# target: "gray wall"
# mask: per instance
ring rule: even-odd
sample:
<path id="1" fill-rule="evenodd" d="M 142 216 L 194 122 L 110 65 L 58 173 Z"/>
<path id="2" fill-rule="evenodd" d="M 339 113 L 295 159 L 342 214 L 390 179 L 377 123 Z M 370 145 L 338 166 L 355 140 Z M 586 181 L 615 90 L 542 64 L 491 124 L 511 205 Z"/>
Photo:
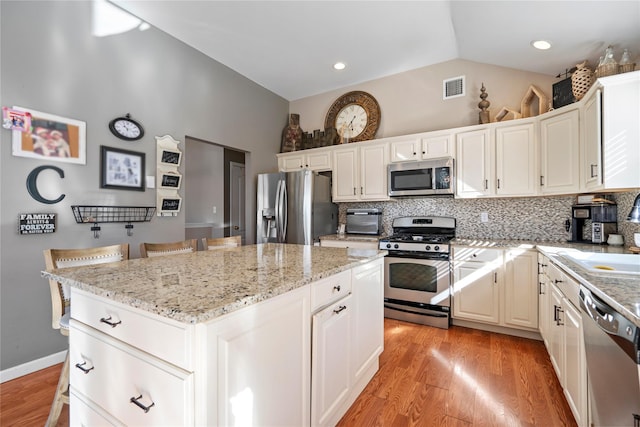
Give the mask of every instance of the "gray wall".
<path id="1" fill-rule="evenodd" d="M 145 175 L 155 175 L 155 136 L 170 135 L 181 142 L 180 149 L 184 150 L 186 135 L 247 152 L 247 214 L 255 210 L 255 174 L 277 170 L 276 154 L 279 150 L 281 132 L 288 114 L 288 102 L 173 38 L 153 28 L 143 32 L 135 30 L 124 34 L 101 38 L 91 36 L 91 2 L 61 1 L 1 1 L 1 36 L 0 98 L 3 106 L 19 106 L 87 122 L 87 164 L 83 165 L 49 162 L 11 156 L 11 131 L 0 129 L 0 195 L 0 300 L 0 369 L 4 370 L 64 350 L 67 341 L 50 327 L 50 303 L 48 285 L 39 275 L 44 266 L 42 249 L 98 246 L 126 242 L 131 245 L 133 258 L 139 256 L 138 244 L 143 241 L 170 241 L 184 239 L 186 216 L 155 218 L 149 223 L 135 224 L 133 237 L 127 237 L 123 224 L 103 224 L 100 239 L 94 239 L 88 225 L 74 223 L 70 206 L 81 204 L 131 205 L 155 206 L 155 189 L 142 192 L 99 189 L 99 146 L 103 145 L 144 152 L 147 160 Z M 21 236 L 16 232 L 18 213 L 58 213 L 58 228 L 54 234 Z M 64 180 L 49 172 L 40 175 L 39 186 L 45 195 L 67 194 L 62 202 L 52 205 L 42 204 L 29 197 L 24 181 L 31 170 L 45 164 L 52 164 L 64 170 Z M 110 119 L 129 112 L 144 125 L 146 134 L 141 141 L 129 143 L 116 139 L 106 127 Z M 253 215 L 249 216 L 247 237 L 254 239 Z"/>

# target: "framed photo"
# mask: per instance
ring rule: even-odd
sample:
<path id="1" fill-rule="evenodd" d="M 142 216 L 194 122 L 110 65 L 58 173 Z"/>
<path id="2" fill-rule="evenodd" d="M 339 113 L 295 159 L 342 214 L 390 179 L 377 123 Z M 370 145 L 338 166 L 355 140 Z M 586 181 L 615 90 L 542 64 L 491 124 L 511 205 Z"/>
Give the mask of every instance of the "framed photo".
<path id="1" fill-rule="evenodd" d="M 125 150 L 112 147 L 101 146 L 101 160 L 100 164 L 101 168 L 100 184 L 100 188 L 128 190 L 144 191 L 145 154 L 143 153 Z"/>
<path id="2" fill-rule="evenodd" d="M 14 106 L 12 110 L 29 113 L 31 117 L 30 127 L 24 131 L 18 130 L 12 130 L 12 154 L 15 156 L 70 163 L 86 164 L 86 123 L 81 121 L 62 117 L 25 108 Z"/>

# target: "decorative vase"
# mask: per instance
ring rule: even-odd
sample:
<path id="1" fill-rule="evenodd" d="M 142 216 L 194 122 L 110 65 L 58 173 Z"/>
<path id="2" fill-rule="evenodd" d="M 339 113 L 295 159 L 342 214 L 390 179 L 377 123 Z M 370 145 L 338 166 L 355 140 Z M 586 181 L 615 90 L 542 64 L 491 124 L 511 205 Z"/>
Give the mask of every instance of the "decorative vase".
<path id="1" fill-rule="evenodd" d="M 299 125 L 299 114 L 290 114 L 289 119 L 289 123 L 283 130 L 281 149 L 281 153 L 295 151 L 302 149 L 302 140 L 303 132 Z"/>
<path id="2" fill-rule="evenodd" d="M 571 76 L 572 87 L 572 91 L 576 101 L 579 101 L 586 93 L 595 81 L 595 77 L 592 71 L 587 66 L 588 60 L 576 65 L 577 69 Z"/>

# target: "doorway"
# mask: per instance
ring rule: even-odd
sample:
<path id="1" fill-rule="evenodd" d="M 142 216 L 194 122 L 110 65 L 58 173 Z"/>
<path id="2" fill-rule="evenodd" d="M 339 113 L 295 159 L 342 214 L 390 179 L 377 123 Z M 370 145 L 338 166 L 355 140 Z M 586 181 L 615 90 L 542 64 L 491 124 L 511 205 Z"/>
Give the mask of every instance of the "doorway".
<path id="1" fill-rule="evenodd" d="M 246 225 L 244 217 L 246 210 L 245 152 L 210 142 L 190 137 L 185 137 L 185 166 L 184 174 L 185 190 L 183 203 L 185 214 L 185 238 L 190 239 L 195 238 L 200 241 L 203 237 L 225 237 L 235 235 L 241 235 L 244 244 L 246 237 Z"/>

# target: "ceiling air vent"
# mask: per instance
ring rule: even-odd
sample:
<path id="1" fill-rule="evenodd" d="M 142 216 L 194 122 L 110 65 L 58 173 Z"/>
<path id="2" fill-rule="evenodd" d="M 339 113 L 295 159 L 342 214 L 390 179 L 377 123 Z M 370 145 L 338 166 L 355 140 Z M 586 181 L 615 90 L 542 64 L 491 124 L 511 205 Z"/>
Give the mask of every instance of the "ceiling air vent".
<path id="1" fill-rule="evenodd" d="M 445 100 L 458 97 L 465 96 L 465 76 L 461 76 L 453 78 L 447 79 L 443 81 L 443 100 Z"/>

